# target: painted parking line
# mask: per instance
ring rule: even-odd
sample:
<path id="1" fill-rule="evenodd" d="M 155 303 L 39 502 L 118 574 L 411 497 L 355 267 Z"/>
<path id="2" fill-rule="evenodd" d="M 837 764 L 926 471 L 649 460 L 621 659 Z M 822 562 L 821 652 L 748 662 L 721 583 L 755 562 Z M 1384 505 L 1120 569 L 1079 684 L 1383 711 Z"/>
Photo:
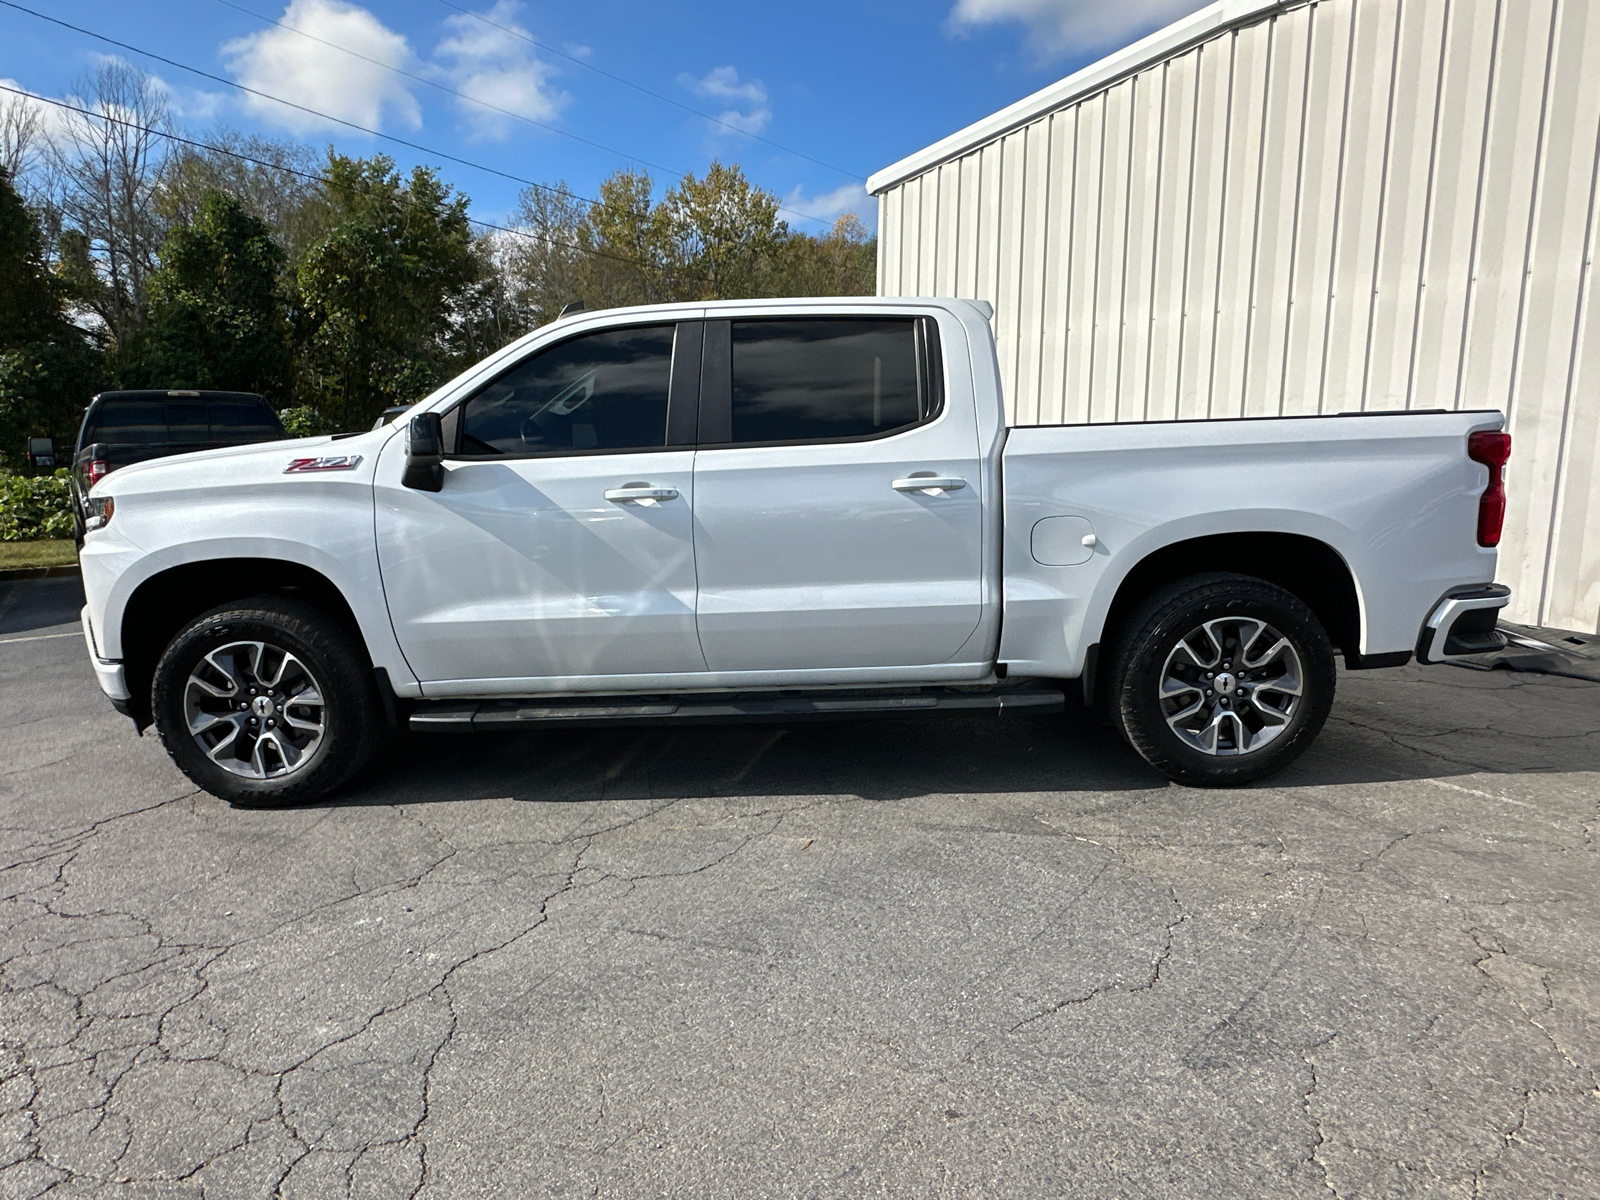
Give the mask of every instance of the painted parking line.
<path id="1" fill-rule="evenodd" d="M 67 632 L 52 634 L 0 639 L 0 645 L 73 637 L 82 638 L 82 631 Z"/>

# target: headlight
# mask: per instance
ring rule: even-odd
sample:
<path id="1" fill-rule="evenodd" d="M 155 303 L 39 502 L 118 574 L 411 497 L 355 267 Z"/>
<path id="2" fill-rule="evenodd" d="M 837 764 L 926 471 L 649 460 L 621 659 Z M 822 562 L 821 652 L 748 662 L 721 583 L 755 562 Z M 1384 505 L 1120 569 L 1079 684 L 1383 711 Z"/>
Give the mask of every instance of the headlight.
<path id="1" fill-rule="evenodd" d="M 92 497 L 88 500 L 85 527 L 86 531 L 93 531 L 103 528 L 109 524 L 114 512 L 114 498 L 110 496 Z"/>

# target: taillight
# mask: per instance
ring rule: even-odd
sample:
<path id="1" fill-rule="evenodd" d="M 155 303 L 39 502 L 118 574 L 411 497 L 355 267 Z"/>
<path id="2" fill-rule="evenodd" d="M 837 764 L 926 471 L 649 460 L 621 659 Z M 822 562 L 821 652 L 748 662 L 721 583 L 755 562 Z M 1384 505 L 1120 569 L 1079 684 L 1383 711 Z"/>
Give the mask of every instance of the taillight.
<path id="1" fill-rule="evenodd" d="M 1477 539 L 1479 546 L 1490 547 L 1497 546 L 1501 537 L 1506 507 L 1506 497 L 1503 476 L 1503 467 L 1509 457 L 1511 446 L 1511 435 L 1502 432 L 1480 431 L 1469 434 L 1468 455 L 1471 460 L 1487 466 L 1489 473 L 1489 485 L 1480 498 L 1478 516 Z"/>
<path id="2" fill-rule="evenodd" d="M 110 469 L 108 462 L 104 460 L 93 460 L 86 465 L 86 481 L 89 488 L 91 488 L 109 473 Z"/>

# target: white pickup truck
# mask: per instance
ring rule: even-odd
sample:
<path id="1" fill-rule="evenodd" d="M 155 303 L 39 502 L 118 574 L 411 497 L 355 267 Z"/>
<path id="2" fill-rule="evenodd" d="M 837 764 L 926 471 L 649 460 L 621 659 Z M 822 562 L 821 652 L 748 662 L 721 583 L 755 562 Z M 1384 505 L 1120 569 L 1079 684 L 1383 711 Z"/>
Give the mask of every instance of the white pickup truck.
<path id="1" fill-rule="evenodd" d="M 956 299 L 851 299 L 661 305 L 569 316 L 505 348 L 429 396 L 393 425 L 358 434 L 211 450 L 123 468 L 93 487 L 83 561 L 85 636 L 102 689 L 141 729 L 153 722 L 176 763 L 200 786 L 239 805 L 309 800 L 347 782 L 395 731 L 497 731 L 557 725 L 772 720 L 1061 709 L 1071 689 L 1103 707 L 1139 753 L 1172 779 L 1191 784 L 1245 783 L 1286 765 L 1317 735 L 1334 699 L 1337 651 L 1351 670 L 1495 649 L 1507 589 L 1494 583 L 1508 441 L 1500 412 L 1440 412 L 1007 428 L 988 305 Z"/>

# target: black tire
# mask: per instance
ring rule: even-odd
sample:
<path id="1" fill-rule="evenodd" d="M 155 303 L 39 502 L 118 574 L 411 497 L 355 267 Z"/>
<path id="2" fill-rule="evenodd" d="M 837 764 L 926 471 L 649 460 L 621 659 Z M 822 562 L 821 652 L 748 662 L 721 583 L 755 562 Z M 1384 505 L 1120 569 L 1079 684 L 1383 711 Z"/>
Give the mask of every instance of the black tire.
<path id="1" fill-rule="evenodd" d="M 1209 574 L 1183 578 L 1152 593 L 1123 623 L 1113 651 L 1104 696 L 1111 719 L 1135 750 L 1166 777 L 1189 786 L 1229 786 L 1251 782 L 1280 770 L 1300 755 L 1320 731 L 1332 706 L 1336 682 L 1335 654 L 1322 624 L 1302 601 L 1281 587 L 1245 575 Z M 1270 662 L 1262 645 L 1270 631 L 1287 643 Z"/>
<path id="2" fill-rule="evenodd" d="M 323 610 L 303 601 L 265 595 L 225 604 L 191 621 L 171 641 L 156 667 L 152 683 L 152 714 L 161 742 L 178 767 L 201 788 L 239 807 L 280 807 L 315 801 L 343 784 L 364 767 L 387 730 L 369 659 L 357 635 Z M 297 664 L 279 671 L 288 680 L 269 702 L 263 686 L 263 715 L 250 731 L 241 724 L 254 709 L 211 718 L 219 730 L 190 731 L 211 714 L 209 709 L 191 717 L 192 705 L 207 705 L 228 710 L 255 703 L 254 694 L 239 682 L 251 680 L 251 650 L 228 649 L 258 643 L 269 648 L 257 657 L 266 678 L 286 654 Z M 289 764 L 293 738 L 303 738 L 308 747 L 299 761 Z M 321 722 L 315 742 L 298 728 Z M 273 721 L 277 735 L 262 736 L 261 725 Z M 298 704 L 298 696 L 313 696 L 321 703 Z M 265 741 L 258 758 L 253 752 L 257 741 Z M 201 739 L 214 740 L 210 754 Z M 301 723 L 291 731 L 289 716 Z M 239 773 L 257 769 L 255 778 Z"/>

